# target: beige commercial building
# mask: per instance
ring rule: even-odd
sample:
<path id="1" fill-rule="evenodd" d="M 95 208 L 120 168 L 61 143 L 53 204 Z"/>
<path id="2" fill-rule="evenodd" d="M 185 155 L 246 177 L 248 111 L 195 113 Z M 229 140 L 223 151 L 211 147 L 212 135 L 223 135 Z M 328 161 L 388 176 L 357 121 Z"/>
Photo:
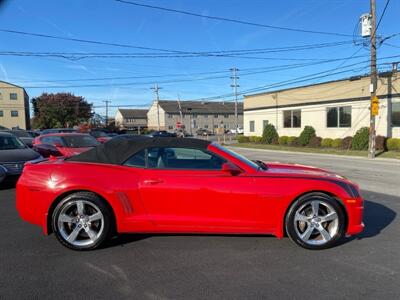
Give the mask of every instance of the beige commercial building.
<path id="1" fill-rule="evenodd" d="M 0 81 L 0 125 L 9 129 L 15 128 L 26 129 L 30 129 L 29 98 L 24 88 L 4 81 Z"/>
<path id="2" fill-rule="evenodd" d="M 139 130 L 147 128 L 147 114 L 148 110 L 146 109 L 118 109 L 116 113 L 115 120 L 115 124 L 119 129 L 134 130 Z"/>
<path id="3" fill-rule="evenodd" d="M 347 136 L 353 136 L 360 127 L 369 127 L 370 117 L 370 78 L 365 75 L 351 78 L 293 88 L 258 94 L 246 95 L 244 99 L 244 134 L 250 136 L 261 136 L 266 123 L 274 124 L 280 136 L 298 136 L 306 125 L 314 126 L 317 136 L 333 138 L 343 138 Z M 389 137 L 400 137 L 400 75 L 394 72 L 379 73 L 377 92 L 379 99 L 379 114 L 376 118 L 377 135 Z"/>
<path id="4" fill-rule="evenodd" d="M 194 133 L 199 129 L 205 129 L 214 132 L 219 128 L 228 130 L 236 128 L 235 103 L 229 102 L 212 102 L 190 101 L 180 101 L 180 103 L 176 100 L 162 100 L 158 101 L 154 101 L 147 114 L 148 118 L 148 128 L 156 130 L 166 130 L 172 132 L 179 128 L 182 124 L 186 131 Z M 243 103 L 238 103 L 238 118 L 237 122 L 239 127 L 243 129 Z"/>

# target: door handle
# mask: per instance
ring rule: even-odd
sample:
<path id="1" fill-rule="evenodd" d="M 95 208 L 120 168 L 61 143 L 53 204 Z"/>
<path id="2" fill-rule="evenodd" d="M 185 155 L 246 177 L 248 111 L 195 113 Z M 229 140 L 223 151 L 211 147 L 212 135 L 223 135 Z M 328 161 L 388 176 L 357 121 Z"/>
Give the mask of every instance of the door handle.
<path id="1" fill-rule="evenodd" d="M 153 185 L 158 184 L 163 182 L 163 180 L 159 179 L 147 179 L 143 181 L 144 184 Z"/>

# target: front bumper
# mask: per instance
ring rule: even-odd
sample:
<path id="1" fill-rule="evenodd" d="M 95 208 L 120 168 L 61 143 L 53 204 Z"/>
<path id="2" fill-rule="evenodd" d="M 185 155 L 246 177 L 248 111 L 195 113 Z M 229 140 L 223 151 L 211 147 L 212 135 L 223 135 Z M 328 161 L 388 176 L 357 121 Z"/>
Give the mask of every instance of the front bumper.
<path id="1" fill-rule="evenodd" d="M 349 235 L 353 235 L 361 233 L 364 229 L 365 226 L 363 222 L 364 208 L 364 201 L 361 196 L 357 198 L 347 199 L 346 202 L 346 206 L 348 217 L 348 224 L 346 234 Z"/>

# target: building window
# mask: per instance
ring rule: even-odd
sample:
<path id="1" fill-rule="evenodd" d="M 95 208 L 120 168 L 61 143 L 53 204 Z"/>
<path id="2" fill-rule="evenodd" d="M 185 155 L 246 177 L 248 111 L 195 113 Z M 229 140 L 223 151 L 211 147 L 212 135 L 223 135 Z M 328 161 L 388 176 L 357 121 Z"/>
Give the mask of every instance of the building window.
<path id="1" fill-rule="evenodd" d="M 193 114 L 192 116 L 193 118 L 197 118 L 197 114 Z"/>
<path id="2" fill-rule="evenodd" d="M 168 114 L 168 118 L 170 119 L 174 117 L 173 116 L 172 114 Z"/>
<path id="3" fill-rule="evenodd" d="M 0 117 L 3 117 L 4 115 L 4 114 L 3 110 L 0 110 Z"/>
<path id="4" fill-rule="evenodd" d="M 392 103 L 392 110 L 391 115 L 392 127 L 400 127 L 400 102 L 395 102 L 397 103 Z"/>
<path id="5" fill-rule="evenodd" d="M 0 100 L 3 100 L 3 97 L 1 92 L 0 95 Z"/>
<path id="6" fill-rule="evenodd" d="M 208 129 L 208 125 L 204 125 L 204 128 L 207 129 Z"/>
<path id="7" fill-rule="evenodd" d="M 250 121 L 249 124 L 250 130 L 248 131 L 253 132 L 255 131 L 255 121 Z"/>
<path id="8" fill-rule="evenodd" d="M 300 128 L 301 126 L 301 110 L 299 109 L 297 110 L 287 110 L 283 112 L 284 114 L 284 128 Z"/>
<path id="9" fill-rule="evenodd" d="M 18 111 L 16 111 L 12 110 L 11 113 L 11 117 L 18 117 Z"/>
<path id="10" fill-rule="evenodd" d="M 263 129 L 268 125 L 269 121 L 267 120 L 263 120 Z"/>
<path id="11" fill-rule="evenodd" d="M 206 120 L 208 118 L 208 114 L 205 114 L 204 117 Z"/>
<path id="12" fill-rule="evenodd" d="M 172 124 L 171 126 L 170 124 L 168 127 L 169 130 L 172 130 L 173 128 Z"/>
<path id="13" fill-rule="evenodd" d="M 17 98 L 17 93 L 10 93 L 10 100 L 17 100 L 18 96 Z"/>
<path id="14" fill-rule="evenodd" d="M 218 114 L 214 114 L 214 118 L 218 118 Z"/>
<path id="15" fill-rule="evenodd" d="M 341 128 L 351 127 L 351 106 L 345 106 L 341 107 L 333 107 L 327 108 L 327 126 L 328 128 L 332 128 L 343 127 Z"/>
<path id="16" fill-rule="evenodd" d="M 218 125 L 214 124 L 213 127 L 214 129 L 218 128 Z"/>
<path id="17" fill-rule="evenodd" d="M 224 118 L 229 118 L 229 115 L 228 114 L 224 114 Z"/>

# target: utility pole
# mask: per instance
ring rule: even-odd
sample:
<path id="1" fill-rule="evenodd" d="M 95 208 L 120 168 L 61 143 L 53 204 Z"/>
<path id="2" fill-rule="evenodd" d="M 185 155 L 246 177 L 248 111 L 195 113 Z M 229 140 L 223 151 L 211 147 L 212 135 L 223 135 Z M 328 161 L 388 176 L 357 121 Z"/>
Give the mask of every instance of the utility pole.
<path id="1" fill-rule="evenodd" d="M 376 0 L 370 0 L 371 27 L 370 46 L 371 63 L 370 64 L 370 87 L 371 97 L 370 108 L 371 106 L 370 113 L 370 119 L 369 142 L 369 150 L 368 157 L 374 160 L 376 149 L 375 140 L 376 136 L 375 121 L 375 116 L 376 114 L 373 109 L 373 101 L 376 101 L 377 78 L 376 57 Z"/>
<path id="2" fill-rule="evenodd" d="M 239 128 L 238 121 L 238 99 L 237 88 L 240 86 L 237 84 L 237 80 L 240 78 L 237 75 L 237 71 L 240 71 L 235 67 L 233 68 L 229 69 L 232 73 L 232 77 L 231 75 L 232 82 L 231 87 L 233 88 L 235 97 L 235 135 L 237 135 L 238 131 L 238 126 Z"/>
<path id="3" fill-rule="evenodd" d="M 180 97 L 179 93 L 178 95 L 178 104 L 180 116 L 180 121 L 182 125 L 184 123 L 182 123 L 183 121 L 183 116 L 181 104 Z"/>
<path id="4" fill-rule="evenodd" d="M 155 86 L 152 88 L 150 89 L 154 90 L 155 96 L 155 100 L 157 104 L 157 117 L 158 131 L 160 131 L 160 122 L 159 105 L 159 90 L 161 89 L 156 83 Z"/>
<path id="5" fill-rule="evenodd" d="M 105 103 L 106 107 L 106 112 L 105 121 L 105 125 L 108 126 L 108 106 L 110 102 L 111 104 L 111 101 L 109 100 L 104 100 L 103 102 Z"/>

